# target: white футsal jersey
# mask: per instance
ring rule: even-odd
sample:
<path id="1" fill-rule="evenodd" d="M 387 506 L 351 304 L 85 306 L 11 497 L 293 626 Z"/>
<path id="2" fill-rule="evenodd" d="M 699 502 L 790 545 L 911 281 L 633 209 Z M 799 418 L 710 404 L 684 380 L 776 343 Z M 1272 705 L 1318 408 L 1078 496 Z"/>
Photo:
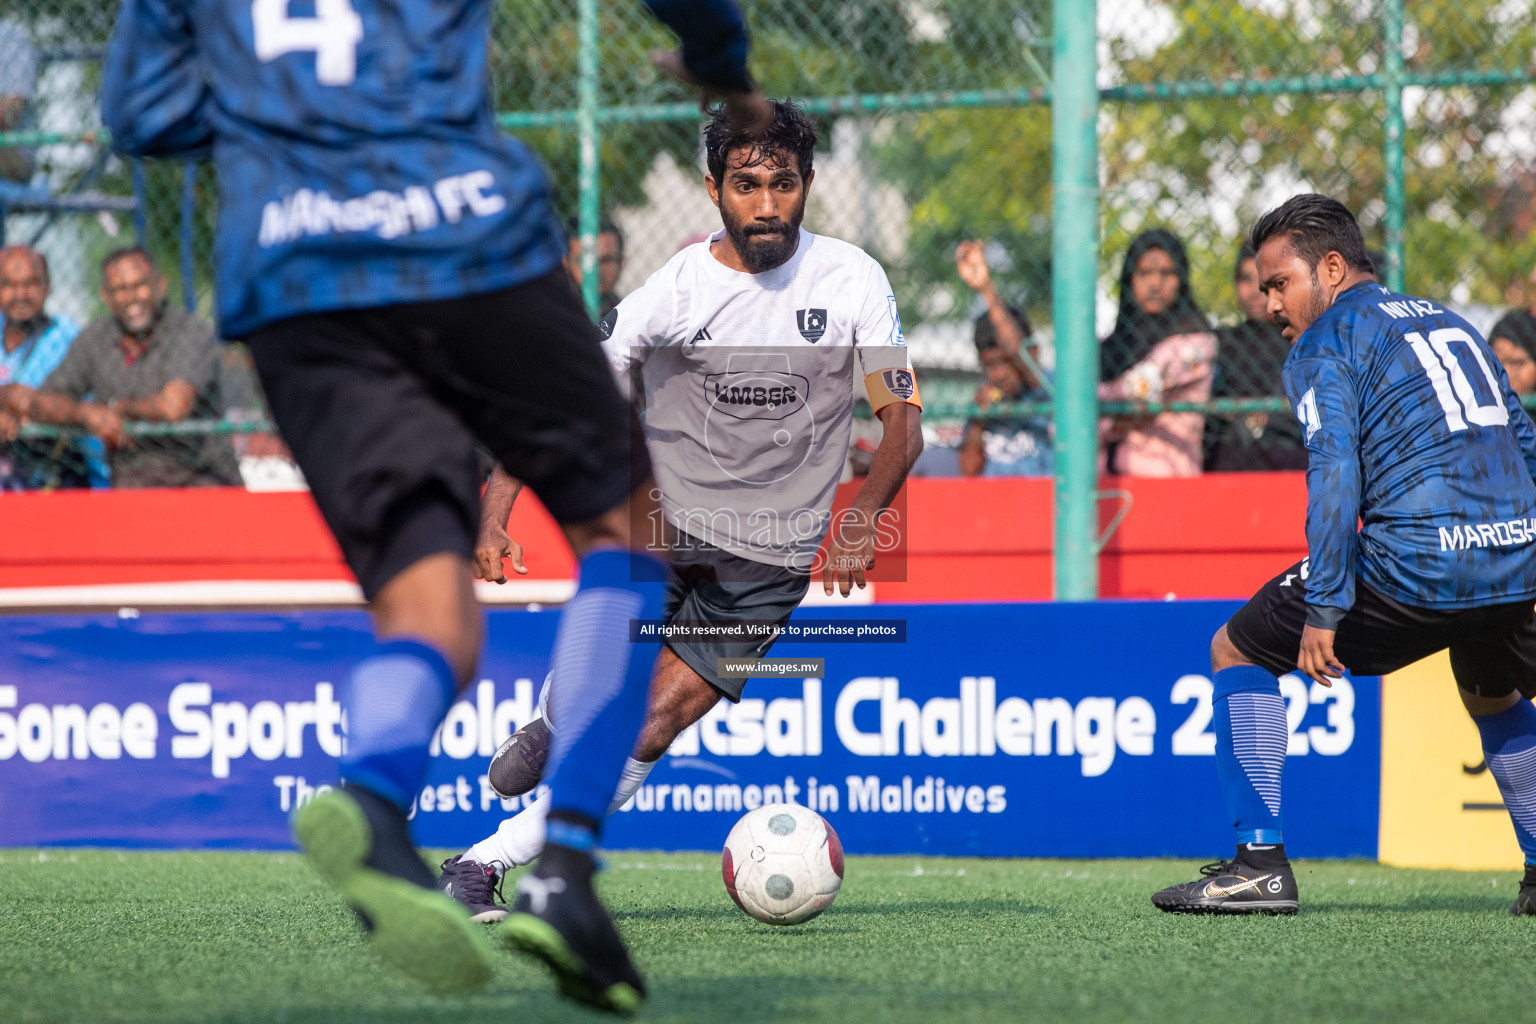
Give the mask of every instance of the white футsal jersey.
<path id="1" fill-rule="evenodd" d="M 760 274 L 739 273 L 718 262 L 709 247 L 722 233 L 682 250 L 612 311 L 602 324 L 610 364 L 621 374 L 640 365 L 645 393 L 644 429 L 665 515 L 680 531 L 748 559 L 809 570 L 828 526 L 832 501 L 847 452 L 858 368 L 875 411 L 897 400 L 920 404 L 894 298 L 885 272 L 873 258 L 851 244 L 801 230 L 796 254 L 782 266 Z"/>

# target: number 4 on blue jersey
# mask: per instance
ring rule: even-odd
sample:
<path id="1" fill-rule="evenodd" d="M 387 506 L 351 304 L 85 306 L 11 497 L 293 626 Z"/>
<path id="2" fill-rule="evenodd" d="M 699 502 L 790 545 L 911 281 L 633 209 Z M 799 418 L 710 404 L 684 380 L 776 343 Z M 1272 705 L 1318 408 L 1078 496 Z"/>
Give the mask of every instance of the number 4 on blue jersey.
<path id="1" fill-rule="evenodd" d="M 551 209 L 549 183 L 533 152 L 495 127 L 486 63 L 491 0 L 437 0 L 404 4 L 379 0 L 318 0 L 297 15 L 290 0 L 124 0 L 108 50 L 102 86 L 102 113 L 118 150 L 133 155 L 199 159 L 211 155 L 218 171 L 220 215 L 215 245 L 221 331 L 234 338 L 274 320 L 306 313 L 459 297 L 521 284 L 554 270 L 563 252 L 562 233 Z M 684 64 L 696 80 L 723 89 L 748 90 L 746 27 L 734 0 L 646 0 L 650 8 L 682 38 Z"/>

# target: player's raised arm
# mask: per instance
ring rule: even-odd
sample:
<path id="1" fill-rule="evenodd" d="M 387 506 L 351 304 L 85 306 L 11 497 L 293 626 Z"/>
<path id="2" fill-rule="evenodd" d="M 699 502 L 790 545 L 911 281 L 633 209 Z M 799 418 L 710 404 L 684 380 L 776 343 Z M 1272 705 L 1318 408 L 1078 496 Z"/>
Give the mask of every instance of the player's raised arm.
<path id="1" fill-rule="evenodd" d="M 687 72 L 699 83 L 725 90 L 749 92 L 753 89 L 747 70 L 746 61 L 749 43 L 746 21 L 735 0 L 645 0 L 646 5 L 658 18 L 678 35 L 682 43 L 682 60 Z"/>
<path id="2" fill-rule="evenodd" d="M 1309 458 L 1307 475 L 1308 507 L 1306 526 L 1310 567 L 1306 582 L 1307 604 L 1306 625 L 1315 629 L 1334 631 L 1355 601 L 1355 564 L 1361 496 L 1358 401 L 1353 368 L 1343 353 L 1324 351 L 1312 338 L 1301 342 L 1313 350 L 1294 354 L 1283 375 L 1286 389 L 1303 430 Z"/>
<path id="3" fill-rule="evenodd" d="M 187 4 L 171 0 L 124 0 L 107 49 L 102 78 L 101 105 L 103 122 L 112 133 L 114 148 L 130 155 L 198 159 L 206 158 L 212 142 L 212 129 L 207 116 L 211 90 L 200 68 Z"/>
<path id="4" fill-rule="evenodd" d="M 740 127 L 755 133 L 767 125 L 772 116 L 772 108 L 752 83 L 747 67 L 749 40 L 745 18 L 735 0 L 644 0 L 652 12 L 679 36 L 682 44 L 679 50 L 652 54 L 653 63 L 677 79 L 701 87 L 701 107 L 707 108 L 717 102 L 724 103 L 733 121 Z"/>

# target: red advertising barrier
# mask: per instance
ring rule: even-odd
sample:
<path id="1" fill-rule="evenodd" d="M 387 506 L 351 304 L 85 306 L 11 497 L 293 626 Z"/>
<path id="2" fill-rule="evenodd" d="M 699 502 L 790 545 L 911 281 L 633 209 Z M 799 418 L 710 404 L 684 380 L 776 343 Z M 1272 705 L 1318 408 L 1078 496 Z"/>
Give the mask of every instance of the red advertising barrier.
<path id="1" fill-rule="evenodd" d="M 0 495 L 0 587 L 41 587 L 221 580 L 346 580 L 351 578 L 308 493 L 251 493 L 238 489 L 70 491 Z M 1302 474 L 1225 474 L 1185 480 L 1102 479 L 1101 524 L 1106 530 L 1121 511 L 1125 514 L 1106 542 L 1099 566 L 1104 597 L 1242 597 L 1304 554 L 1305 489 Z M 877 602 L 1033 601 L 1051 598 L 1052 485 L 1048 479 L 938 479 L 910 480 L 904 499 L 903 558 L 873 576 Z M 523 546 L 531 580 L 569 580 L 574 566 L 557 527 L 531 494 L 519 498 L 509 531 Z M 844 485 L 838 503 L 850 501 L 856 485 Z"/>

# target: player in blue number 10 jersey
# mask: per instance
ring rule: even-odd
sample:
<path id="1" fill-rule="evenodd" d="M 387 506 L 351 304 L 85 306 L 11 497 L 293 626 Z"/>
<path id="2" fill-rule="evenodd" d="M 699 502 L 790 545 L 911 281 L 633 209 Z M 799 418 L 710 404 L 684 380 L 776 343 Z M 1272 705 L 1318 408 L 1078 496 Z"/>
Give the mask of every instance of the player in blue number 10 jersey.
<path id="1" fill-rule="evenodd" d="M 593 888 L 594 850 L 611 795 L 644 714 L 656 643 L 629 643 L 629 620 L 661 617 L 666 552 L 645 549 L 646 526 L 656 511 L 646 451 L 588 320 L 559 265 L 563 249 L 544 171 L 528 149 L 496 130 L 486 69 L 491 0 L 124 0 L 103 70 L 102 113 L 118 149 L 136 155 L 213 159 L 221 188 L 216 254 L 221 332 L 249 343 L 271 411 L 372 609 L 378 643 L 342 689 L 348 728 L 338 787 L 297 810 L 294 834 L 319 872 L 355 906 L 384 959 L 442 990 L 481 986 L 493 970 L 483 935 L 459 906 L 439 893 L 411 843 L 406 814 L 423 782 L 431 736 L 476 666 L 484 623 L 470 582 L 480 483 L 476 441 L 537 492 L 579 558 L 579 591 L 564 608 L 551 661 L 564 727 L 551 752 L 549 842 L 499 933 L 508 945 L 542 959 L 559 976 L 562 993 L 607 1010 L 633 1011 L 645 989 Z M 681 50 L 658 63 L 700 86 L 748 130 L 767 122 L 768 107 L 747 78 L 747 29 L 734 0 L 646 0 L 682 40 Z"/>
<path id="2" fill-rule="evenodd" d="M 1436 303 L 1392 292 L 1376 283 L 1356 220 L 1343 205 L 1323 195 L 1296 196 L 1258 220 L 1251 237 L 1270 314 L 1293 346 L 1283 369 L 1285 390 L 1300 422 L 1308 451 L 1308 557 L 1267 584 L 1217 632 L 1212 644 L 1217 770 L 1238 841 L 1235 858 L 1205 867 L 1202 879 L 1164 889 L 1152 897 L 1159 910 L 1190 913 L 1296 913 L 1299 903 L 1281 826 L 1281 776 L 1290 734 L 1277 676 L 1297 670 L 1327 688 L 1347 669 L 1363 675 L 1385 674 L 1446 648 L 1462 699 L 1472 716 L 1526 858 L 1526 874 L 1511 912 L 1536 915 L 1536 709 L 1529 700 L 1536 690 L 1536 432 L 1489 345 L 1465 320 Z"/>

